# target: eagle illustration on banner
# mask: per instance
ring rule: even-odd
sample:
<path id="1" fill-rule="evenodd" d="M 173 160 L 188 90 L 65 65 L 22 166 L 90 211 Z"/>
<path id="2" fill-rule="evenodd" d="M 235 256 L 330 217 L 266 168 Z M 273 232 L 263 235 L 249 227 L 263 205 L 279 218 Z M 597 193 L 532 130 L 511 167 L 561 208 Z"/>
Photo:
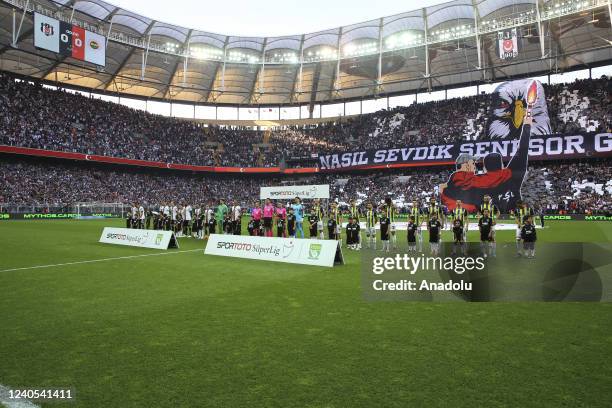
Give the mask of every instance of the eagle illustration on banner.
<path id="1" fill-rule="evenodd" d="M 465 209 L 471 212 L 477 211 L 485 195 L 489 195 L 502 213 L 514 208 L 521 199 L 521 187 L 527 173 L 529 144 L 531 135 L 550 134 L 550 124 L 542 85 L 536 80 L 523 80 L 504 83 L 497 88 L 493 98 L 492 115 L 489 120 L 489 136 L 494 139 L 519 139 L 516 148 L 508 163 L 504 165 L 501 153 L 491 152 L 480 158 L 467 153 L 460 153 L 456 159 L 456 171 L 450 175 L 448 182 L 439 186 L 439 190 L 442 202 L 450 211 L 455 208 L 457 200 L 461 200 Z M 477 174 L 476 162 L 482 160 L 482 172 Z"/>
<path id="2" fill-rule="evenodd" d="M 526 97 L 528 90 L 535 81 L 538 98 L 532 106 L 532 116 L 533 120 L 532 129 L 532 135 L 546 135 L 551 134 L 551 127 L 549 118 L 544 90 L 540 82 L 529 79 L 501 83 L 493 92 L 487 129 L 486 134 L 489 139 L 517 139 L 520 135 L 527 106 Z"/>

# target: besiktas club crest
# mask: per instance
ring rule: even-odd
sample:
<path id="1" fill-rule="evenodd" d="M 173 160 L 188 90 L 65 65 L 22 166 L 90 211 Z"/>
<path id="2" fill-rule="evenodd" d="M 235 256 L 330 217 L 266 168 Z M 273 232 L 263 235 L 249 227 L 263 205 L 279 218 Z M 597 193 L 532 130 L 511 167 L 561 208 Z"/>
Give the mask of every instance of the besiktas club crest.
<path id="1" fill-rule="evenodd" d="M 41 23 L 40 31 L 46 36 L 52 36 L 54 33 L 54 27 L 51 25 L 47 23 Z"/>

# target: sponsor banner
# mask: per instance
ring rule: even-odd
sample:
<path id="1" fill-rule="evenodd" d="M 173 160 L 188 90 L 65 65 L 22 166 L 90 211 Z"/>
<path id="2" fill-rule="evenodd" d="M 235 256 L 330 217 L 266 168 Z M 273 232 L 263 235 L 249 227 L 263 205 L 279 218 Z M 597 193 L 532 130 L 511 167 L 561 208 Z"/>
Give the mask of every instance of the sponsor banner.
<path id="1" fill-rule="evenodd" d="M 333 267 L 338 247 L 338 241 L 332 240 L 321 240 L 286 238 L 212 234 L 209 238 L 204 252 L 208 255 L 213 255 L 289 263 Z"/>
<path id="2" fill-rule="evenodd" d="M 34 13 L 35 29 L 34 43 L 35 47 L 51 51 L 59 54 L 65 57 L 71 57 L 82 61 L 86 61 L 101 66 L 105 66 L 105 37 L 101 35 L 86 30 L 78 26 L 36 13 Z"/>
<path id="3" fill-rule="evenodd" d="M 543 216 L 545 220 L 551 220 L 572 221 L 612 221 L 612 215 L 606 215 L 602 214 L 598 215 L 574 214 L 556 214 L 552 215 L 545 215 Z"/>
<path id="4" fill-rule="evenodd" d="M 172 231 L 136 229 L 105 227 L 101 235 L 99 242 L 104 243 L 140 247 L 165 250 L 169 248 L 178 248 L 178 243 Z"/>
<path id="5" fill-rule="evenodd" d="M 329 190 L 329 185 L 305 185 L 301 186 L 289 186 L 267 187 L 260 187 L 260 199 L 291 199 L 298 197 L 301 199 L 314 199 L 316 198 L 329 199 L 330 195 Z"/>
<path id="6" fill-rule="evenodd" d="M 454 164 L 457 157 L 463 153 L 474 156 L 481 159 L 492 153 L 499 153 L 504 160 L 508 160 L 514 156 L 519 147 L 519 139 L 502 139 L 496 140 L 466 142 L 451 144 L 439 144 L 407 147 L 403 148 L 376 149 L 320 155 L 319 159 L 320 169 L 325 170 L 360 168 L 374 165 L 380 167 L 394 167 L 398 164 L 425 165 L 443 165 Z M 528 150 L 529 160 L 542 160 L 575 159 L 595 157 L 607 157 L 612 156 L 612 133 L 595 133 L 591 132 L 568 135 L 551 135 L 531 136 Z"/>
<path id="7" fill-rule="evenodd" d="M 612 215 L 585 215 L 583 216 L 585 221 L 612 221 Z M 576 217 L 581 217 L 579 216 L 573 216 Z M 576 218 L 579 219 L 581 218 Z"/>

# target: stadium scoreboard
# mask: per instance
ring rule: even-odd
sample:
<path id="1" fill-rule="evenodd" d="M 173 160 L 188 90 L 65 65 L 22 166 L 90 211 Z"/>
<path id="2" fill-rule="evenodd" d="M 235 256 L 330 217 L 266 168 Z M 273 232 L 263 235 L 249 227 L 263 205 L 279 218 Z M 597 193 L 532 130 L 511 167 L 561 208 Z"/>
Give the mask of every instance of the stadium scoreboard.
<path id="1" fill-rule="evenodd" d="M 34 13 L 34 43 L 35 47 L 57 53 L 64 57 L 71 57 L 81 61 L 89 62 L 101 66 L 105 66 L 105 48 L 106 40 L 104 36 L 84 29 L 76 25 L 64 22 L 38 13 Z"/>

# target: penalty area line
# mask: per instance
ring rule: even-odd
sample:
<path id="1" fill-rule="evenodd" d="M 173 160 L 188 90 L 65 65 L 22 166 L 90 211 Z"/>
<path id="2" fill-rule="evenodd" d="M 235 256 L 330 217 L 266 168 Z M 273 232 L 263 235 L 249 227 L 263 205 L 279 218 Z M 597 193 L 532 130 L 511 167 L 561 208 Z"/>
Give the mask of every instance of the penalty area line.
<path id="1" fill-rule="evenodd" d="M 160 256 L 167 255 L 190 252 L 203 251 L 203 249 L 194 249 L 190 250 L 185 250 L 169 252 L 164 252 L 158 253 L 127 256 L 107 258 L 96 259 L 92 260 L 78 261 L 63 263 L 23 267 L 0 270 L 0 273 L 3 272 L 19 271 L 24 270 L 39 269 L 56 267 L 92 263 L 109 261 L 127 259 L 155 256 Z"/>
<path id="2" fill-rule="evenodd" d="M 10 397 L 9 388 L 1 384 L 0 385 L 0 406 L 4 406 L 8 408 L 40 408 L 39 406 L 26 399 L 11 399 Z"/>

